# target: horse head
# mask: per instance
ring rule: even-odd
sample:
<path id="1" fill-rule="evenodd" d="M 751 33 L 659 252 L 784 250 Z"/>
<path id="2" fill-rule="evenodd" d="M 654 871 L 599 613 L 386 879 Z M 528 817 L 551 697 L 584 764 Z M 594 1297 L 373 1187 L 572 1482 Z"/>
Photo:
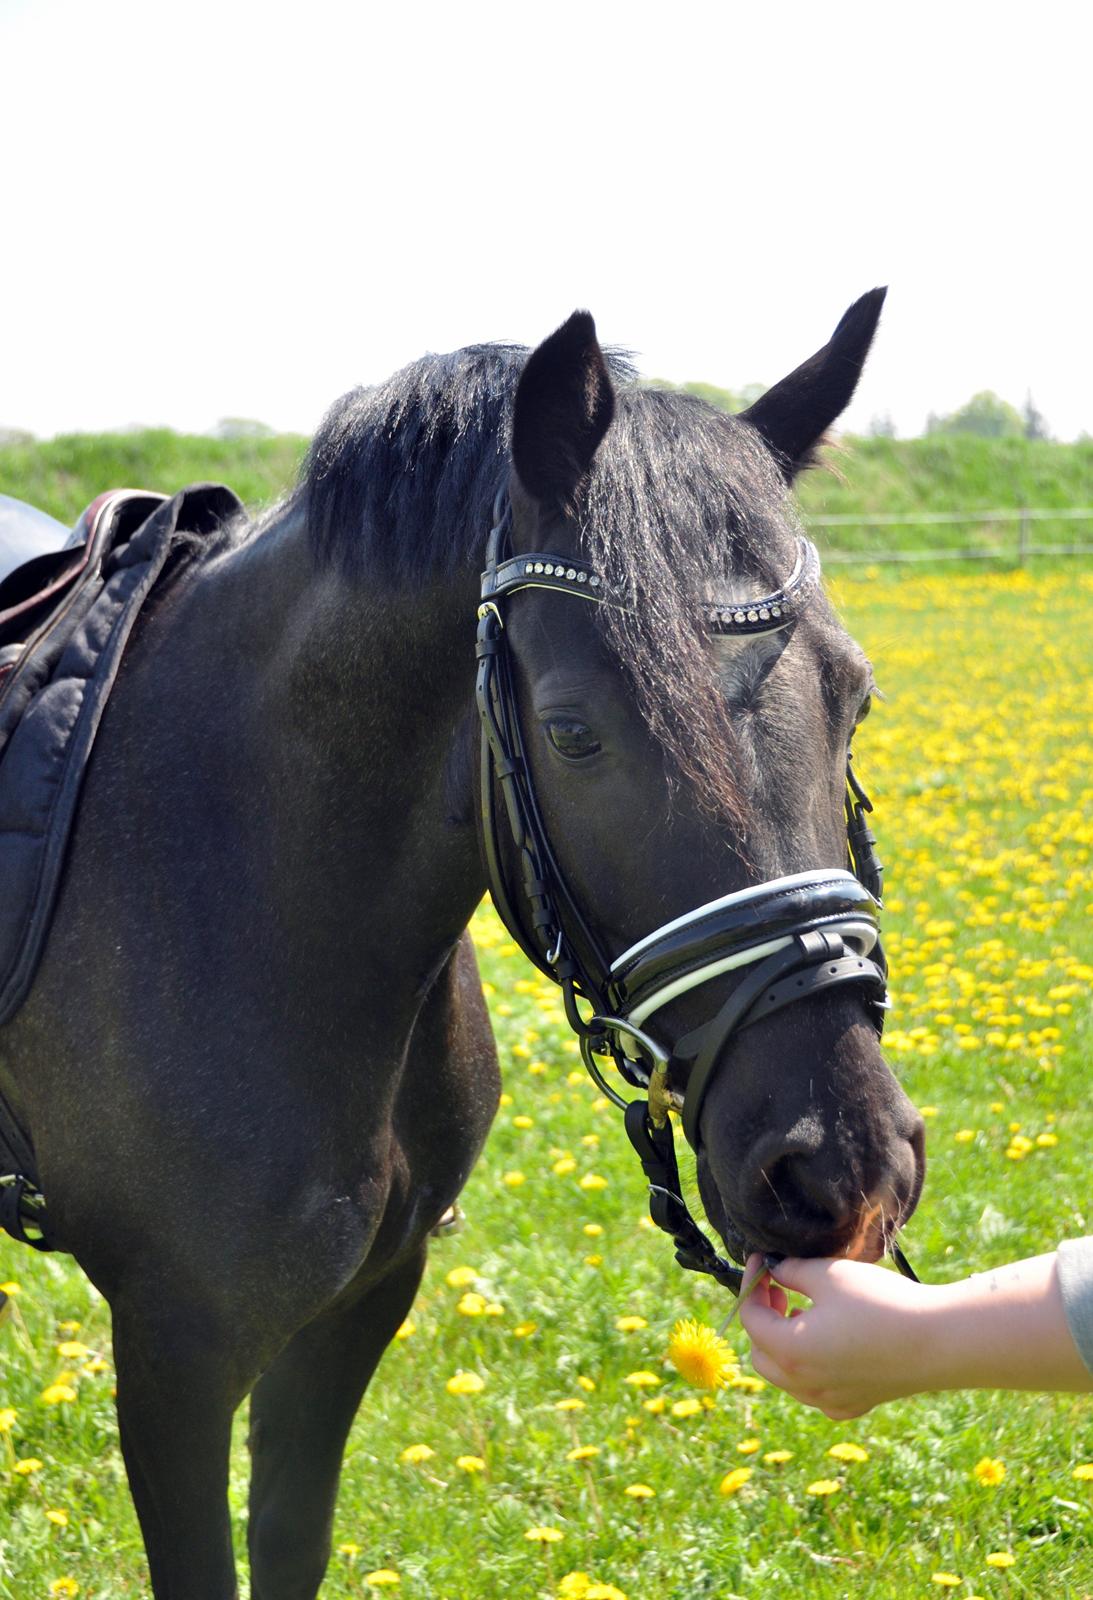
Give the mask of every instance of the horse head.
<path id="1" fill-rule="evenodd" d="M 848 870 L 847 783 L 850 738 L 869 708 L 872 668 L 822 596 L 814 553 L 795 519 L 789 488 L 853 393 L 880 314 L 883 290 L 853 304 L 826 346 L 739 416 L 720 415 L 692 397 L 637 386 L 623 363 L 603 355 L 590 315 L 579 311 L 528 357 L 514 398 L 508 495 L 499 497 L 480 614 L 479 695 L 493 757 L 482 782 L 491 880 L 503 914 L 532 958 L 561 982 L 590 1067 L 610 1051 L 624 1075 L 682 1109 L 707 1214 L 738 1261 L 749 1252 L 880 1256 L 917 1201 L 923 1174 L 922 1123 L 881 1056 L 878 1020 L 885 979 L 873 897 Z M 488 844 L 504 808 L 514 835 Z"/>

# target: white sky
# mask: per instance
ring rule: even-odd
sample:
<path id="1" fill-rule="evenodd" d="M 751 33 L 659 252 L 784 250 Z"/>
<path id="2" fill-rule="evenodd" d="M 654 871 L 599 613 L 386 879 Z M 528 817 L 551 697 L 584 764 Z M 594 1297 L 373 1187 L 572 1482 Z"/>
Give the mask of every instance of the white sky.
<path id="1" fill-rule="evenodd" d="M 0 307 L 0 425 L 48 433 L 158 423 L 199 431 L 232 414 L 310 433 L 328 403 L 353 383 L 374 381 L 423 352 L 492 338 L 536 343 L 579 304 L 593 310 L 602 339 L 633 348 L 647 374 L 725 385 L 775 380 L 824 342 L 847 303 L 877 282 L 892 286 L 876 350 L 846 425 L 889 411 L 903 433 L 989 387 L 1020 406 L 1028 389 L 1058 437 L 1093 429 L 1090 365 L 1090 9 L 1078 3 L 935 0 L 638 4 L 639 0 L 382 4 L 217 0 L 0 0 Z"/>

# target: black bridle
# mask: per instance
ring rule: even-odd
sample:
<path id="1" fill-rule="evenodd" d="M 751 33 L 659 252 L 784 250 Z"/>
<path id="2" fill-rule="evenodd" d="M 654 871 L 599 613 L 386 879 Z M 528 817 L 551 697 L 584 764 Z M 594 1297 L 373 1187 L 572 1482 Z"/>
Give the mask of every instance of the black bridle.
<path id="1" fill-rule="evenodd" d="M 848 760 L 846 806 L 849 870 L 833 869 L 794 874 L 724 896 L 660 927 L 611 960 L 559 867 L 538 805 L 519 716 L 503 610 L 510 595 L 528 588 L 550 589 L 595 605 L 609 599 L 601 575 L 580 559 L 511 551 L 512 506 L 502 491 L 495 506 L 478 609 L 476 698 L 481 721 L 481 834 L 491 896 L 504 925 L 531 962 L 562 988 L 567 1019 L 579 1039 L 585 1065 L 600 1090 L 625 1112 L 625 1126 L 650 1182 L 652 1219 L 673 1236 L 678 1262 L 739 1292 L 742 1274 L 717 1254 L 681 1199 L 669 1109 L 680 1111 L 685 1137 L 695 1146 L 702 1102 L 723 1048 L 734 1033 L 796 1001 L 848 982 L 863 986 L 878 1035 L 883 1027 L 887 968 L 877 935 L 882 873 L 866 814 L 872 807 Z M 754 602 L 704 605 L 708 628 L 725 635 L 754 636 L 791 627 L 819 580 L 819 559 L 810 541 L 800 538 L 795 568 L 782 590 Z M 708 1020 L 666 1049 L 644 1024 L 675 997 L 731 970 L 742 974 L 723 1004 Z M 500 791 L 522 880 L 514 890 L 506 874 L 497 803 Z M 596 1058 L 611 1058 L 623 1079 L 647 1096 L 627 1102 L 605 1078 Z M 668 1087 L 672 1063 L 689 1068 L 684 1093 Z M 901 1270 L 911 1271 L 895 1245 L 892 1252 Z"/>

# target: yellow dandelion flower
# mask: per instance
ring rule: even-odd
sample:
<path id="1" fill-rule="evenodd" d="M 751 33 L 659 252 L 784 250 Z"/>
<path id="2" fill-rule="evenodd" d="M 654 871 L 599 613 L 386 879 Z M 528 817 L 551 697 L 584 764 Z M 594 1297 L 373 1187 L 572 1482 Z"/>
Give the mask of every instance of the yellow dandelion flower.
<path id="1" fill-rule="evenodd" d="M 596 1387 L 595 1381 L 584 1375 L 579 1375 L 576 1380 L 579 1387 L 586 1392 L 590 1393 L 595 1391 Z"/>
<path id="2" fill-rule="evenodd" d="M 512 1117 L 512 1125 L 516 1128 L 522 1130 L 526 1130 L 534 1127 L 534 1119 L 526 1114 L 520 1114 Z"/>
<path id="3" fill-rule="evenodd" d="M 93 1351 L 80 1341 L 68 1340 L 56 1345 L 57 1352 L 66 1360 L 82 1360 L 92 1356 Z"/>
<path id="4" fill-rule="evenodd" d="M 603 1265 L 603 1259 L 602 1255 L 596 1254 L 590 1254 L 584 1257 L 584 1264 L 591 1268 L 597 1268 Z"/>
<path id="5" fill-rule="evenodd" d="M 597 1173 L 590 1172 L 583 1175 L 579 1181 L 579 1187 L 585 1191 L 599 1191 L 605 1189 L 608 1185 L 608 1180 Z"/>
<path id="6" fill-rule="evenodd" d="M 398 1328 L 394 1336 L 396 1340 L 404 1340 L 412 1336 L 416 1330 L 416 1325 L 411 1319 L 406 1319 Z"/>
<path id="7" fill-rule="evenodd" d="M 931 1105 L 927 1105 L 918 1107 L 919 1114 L 925 1119 L 935 1118 L 939 1113 L 939 1108 Z"/>
<path id="8" fill-rule="evenodd" d="M 818 1479 L 807 1485 L 805 1490 L 808 1494 L 819 1497 L 829 1496 L 839 1492 L 841 1485 L 838 1480 L 830 1479 Z"/>
<path id="9" fill-rule="evenodd" d="M 1037 1135 L 1035 1143 L 1039 1148 L 1053 1148 L 1057 1146 L 1059 1142 L 1059 1136 L 1050 1132 L 1043 1132 Z"/>
<path id="10" fill-rule="evenodd" d="M 624 1378 L 624 1382 L 637 1388 L 650 1387 L 658 1387 L 663 1380 L 656 1374 L 646 1370 L 639 1370 L 630 1373 Z"/>
<path id="11" fill-rule="evenodd" d="M 1004 1463 L 1000 1460 L 989 1458 L 982 1458 L 973 1469 L 973 1475 L 982 1486 L 996 1486 L 1002 1482 L 1007 1472 Z"/>
<path id="12" fill-rule="evenodd" d="M 677 1418 L 686 1418 L 701 1414 L 703 1408 L 699 1400 L 693 1397 L 687 1397 L 671 1404 L 671 1414 Z"/>
<path id="13" fill-rule="evenodd" d="M 71 1385 L 63 1382 L 57 1382 L 44 1389 L 39 1398 L 43 1404 L 52 1406 L 74 1402 L 77 1398 L 77 1392 Z"/>
<path id="14" fill-rule="evenodd" d="M 494 1318 L 503 1316 L 505 1312 L 505 1308 L 500 1302 L 492 1301 L 487 1301 L 483 1310 L 483 1315 Z"/>
<path id="15" fill-rule="evenodd" d="M 748 1482 L 753 1474 L 753 1469 L 749 1467 L 740 1467 L 732 1470 L 723 1477 L 719 1485 L 719 1493 L 724 1496 L 732 1496 Z"/>
<path id="16" fill-rule="evenodd" d="M 653 1414 L 660 1414 L 666 1409 L 667 1401 L 663 1395 L 659 1395 L 643 1401 L 643 1409 Z"/>
<path id="17" fill-rule="evenodd" d="M 502 1182 L 507 1186 L 511 1188 L 516 1188 L 523 1185 L 526 1180 L 526 1176 L 522 1171 L 516 1170 L 508 1170 L 502 1176 Z"/>
<path id="18" fill-rule="evenodd" d="M 563 1532 L 556 1527 L 545 1525 L 538 1525 L 525 1530 L 523 1537 L 529 1542 L 546 1544 L 560 1542 L 564 1537 Z"/>
<path id="19" fill-rule="evenodd" d="M 479 1275 L 476 1268 L 466 1265 L 461 1265 L 450 1270 L 446 1276 L 445 1282 L 449 1287 L 463 1289 L 470 1287 L 477 1279 Z"/>
<path id="20" fill-rule="evenodd" d="M 456 1307 L 457 1312 L 463 1315 L 471 1317 L 482 1315 L 485 1311 L 488 1303 L 485 1297 L 479 1293 L 472 1291 L 468 1291 L 462 1295 Z"/>
<path id="21" fill-rule="evenodd" d="M 0 1292 L 12 1297 L 17 1296 L 22 1293 L 22 1288 L 16 1281 L 8 1280 L 0 1284 Z"/>
<path id="22" fill-rule="evenodd" d="M 11 1408 L 2 1408 L 0 1411 L 0 1433 L 6 1433 L 11 1432 L 15 1424 L 18 1415 L 17 1411 Z"/>
<path id="23" fill-rule="evenodd" d="M 977 1130 L 964 1128 L 954 1132 L 954 1140 L 959 1143 L 970 1143 L 975 1139 Z"/>
<path id="24" fill-rule="evenodd" d="M 645 1500 L 654 1497 L 656 1492 L 652 1487 L 641 1483 L 635 1483 L 626 1487 L 624 1493 L 629 1497 L 635 1500 Z"/>
<path id="25" fill-rule="evenodd" d="M 576 1397 L 570 1397 L 558 1401 L 554 1403 L 554 1409 L 561 1411 L 573 1411 L 585 1409 L 585 1401 Z"/>
<path id="26" fill-rule="evenodd" d="M 64 1333 L 75 1334 L 81 1330 L 82 1324 L 76 1320 L 65 1320 L 58 1323 L 58 1330 Z"/>
<path id="27" fill-rule="evenodd" d="M 756 1454 L 760 1448 L 760 1440 L 754 1437 L 750 1437 L 739 1442 L 736 1447 L 737 1452 L 744 1455 Z"/>
<path id="28" fill-rule="evenodd" d="M 523 1339 L 530 1336 L 537 1331 L 537 1324 L 531 1320 L 526 1322 L 522 1322 L 514 1327 L 512 1331 L 514 1337 Z"/>
<path id="29" fill-rule="evenodd" d="M 585 1235 L 589 1237 L 594 1238 L 602 1236 L 604 1232 L 604 1226 L 598 1223 L 593 1222 L 584 1224 L 582 1230 Z"/>
<path id="30" fill-rule="evenodd" d="M 725 1385 L 735 1366 L 735 1357 L 729 1345 L 712 1328 L 693 1319 L 682 1319 L 673 1328 L 667 1351 L 668 1358 L 685 1379 L 701 1389 L 716 1389 Z"/>
<path id="31" fill-rule="evenodd" d="M 81 1370 L 82 1374 L 89 1376 L 96 1376 L 108 1370 L 108 1364 L 106 1360 L 100 1357 L 96 1357 L 85 1364 Z"/>
<path id="32" fill-rule="evenodd" d="M 931 1574 L 931 1581 L 939 1587 L 952 1588 L 958 1587 L 963 1580 L 958 1576 L 944 1571 L 941 1571 Z"/>
<path id="33" fill-rule="evenodd" d="M 767 1386 L 765 1380 L 751 1374 L 746 1374 L 733 1371 L 727 1379 L 727 1386 L 754 1394 L 761 1392 Z"/>
<path id="34" fill-rule="evenodd" d="M 1073 1478 L 1080 1481 L 1093 1481 L 1093 1463 L 1082 1463 L 1075 1467 L 1072 1474 Z"/>
<path id="35" fill-rule="evenodd" d="M 435 1457 L 435 1451 L 425 1443 L 419 1443 L 408 1446 L 400 1453 L 399 1460 L 404 1463 L 411 1464 L 418 1464 Z"/>
<path id="36" fill-rule="evenodd" d="M 612 1584 L 598 1583 L 592 1583 L 584 1592 L 583 1600 L 627 1600 L 625 1593 Z"/>
<path id="37" fill-rule="evenodd" d="M 570 1450 L 565 1457 L 567 1461 L 575 1462 L 593 1458 L 601 1454 L 601 1447 L 593 1445 L 584 1445 Z"/>
<path id="38" fill-rule="evenodd" d="M 469 1474 L 476 1474 L 486 1470 L 486 1463 L 484 1459 L 475 1455 L 459 1455 L 455 1463 L 458 1469 Z"/>
<path id="39" fill-rule="evenodd" d="M 69 1520 L 69 1515 L 66 1509 L 60 1508 L 52 1508 L 46 1510 L 45 1514 L 47 1519 L 53 1524 L 60 1527 L 67 1527 Z"/>
<path id="40" fill-rule="evenodd" d="M 337 1553 L 345 1556 L 352 1560 L 356 1558 L 360 1553 L 361 1547 L 357 1544 L 351 1541 L 347 1541 L 340 1543 L 337 1547 Z"/>
<path id="41" fill-rule="evenodd" d="M 53 1580 L 50 1584 L 49 1591 L 51 1596 L 73 1597 L 79 1593 L 79 1584 L 70 1576 L 66 1575 Z"/>
<path id="42" fill-rule="evenodd" d="M 784 1449 L 778 1449 L 765 1452 L 762 1458 L 764 1464 L 778 1466 L 786 1463 L 793 1458 L 795 1452 Z"/>
<path id="43" fill-rule="evenodd" d="M 616 1319 L 615 1327 L 618 1331 L 627 1332 L 643 1330 L 648 1327 L 647 1319 L 639 1315 L 625 1315 Z"/>
<path id="44" fill-rule="evenodd" d="M 473 1372 L 460 1370 L 446 1381 L 446 1389 L 449 1394 L 465 1396 L 480 1393 L 485 1387 L 485 1382 L 479 1375 Z"/>
<path id="45" fill-rule="evenodd" d="M 41 1470 L 45 1464 L 41 1459 L 33 1457 L 19 1459 L 14 1463 L 11 1470 L 17 1475 L 24 1476 L 29 1476 Z"/>
<path id="46" fill-rule="evenodd" d="M 842 1462 L 851 1462 L 860 1463 L 869 1460 L 869 1453 L 862 1447 L 854 1443 L 843 1441 L 832 1446 L 826 1451 L 826 1455 Z"/>
<path id="47" fill-rule="evenodd" d="M 565 1156 L 554 1162 L 552 1169 L 553 1175 L 562 1176 L 567 1176 L 576 1170 L 577 1164 L 576 1160 L 571 1156 Z"/>
<path id="48" fill-rule="evenodd" d="M 364 1582 L 376 1588 L 398 1586 L 401 1582 L 400 1574 L 392 1569 L 378 1569 L 364 1575 Z"/>
<path id="49" fill-rule="evenodd" d="M 1015 1564 L 1016 1558 L 1013 1554 L 1007 1551 L 988 1553 L 985 1558 L 986 1565 L 1000 1569 L 1009 1568 Z"/>
<path id="50" fill-rule="evenodd" d="M 588 1573 L 581 1571 L 574 1571 L 565 1575 L 560 1581 L 558 1587 L 559 1600 L 584 1600 L 591 1585 L 591 1579 Z"/>

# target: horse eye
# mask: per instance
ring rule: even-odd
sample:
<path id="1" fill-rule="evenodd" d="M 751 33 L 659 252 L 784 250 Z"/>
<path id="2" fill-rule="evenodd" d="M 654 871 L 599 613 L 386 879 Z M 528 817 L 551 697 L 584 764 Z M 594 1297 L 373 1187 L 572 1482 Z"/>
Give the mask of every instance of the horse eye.
<path id="1" fill-rule="evenodd" d="M 601 745 L 587 725 L 574 718 L 553 718 L 546 725 L 547 736 L 558 753 L 570 760 L 584 759 L 601 751 Z"/>
<path id="2" fill-rule="evenodd" d="M 872 694 L 868 693 L 863 701 L 856 715 L 854 726 L 858 727 L 870 713 L 872 706 Z"/>

